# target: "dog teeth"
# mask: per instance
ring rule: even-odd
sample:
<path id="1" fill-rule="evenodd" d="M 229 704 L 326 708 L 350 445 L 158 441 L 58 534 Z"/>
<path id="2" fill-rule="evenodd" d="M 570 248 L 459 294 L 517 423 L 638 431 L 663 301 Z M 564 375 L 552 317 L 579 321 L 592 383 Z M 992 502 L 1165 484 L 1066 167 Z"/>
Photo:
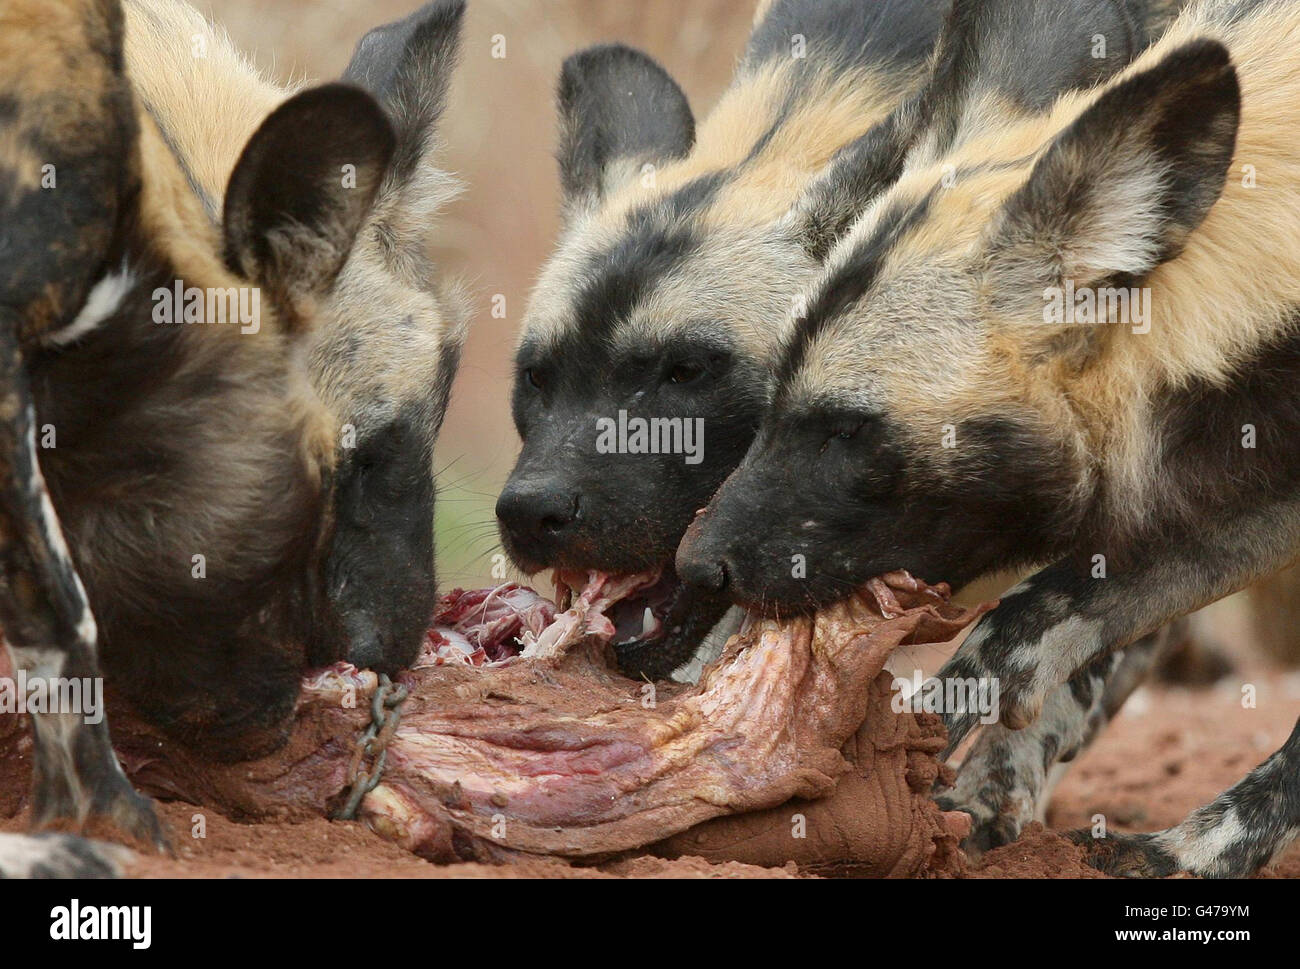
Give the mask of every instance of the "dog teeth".
<path id="1" fill-rule="evenodd" d="M 642 638 L 646 638 L 654 632 L 657 624 L 652 608 L 648 606 L 644 609 L 643 620 L 643 624 L 641 632 Z"/>

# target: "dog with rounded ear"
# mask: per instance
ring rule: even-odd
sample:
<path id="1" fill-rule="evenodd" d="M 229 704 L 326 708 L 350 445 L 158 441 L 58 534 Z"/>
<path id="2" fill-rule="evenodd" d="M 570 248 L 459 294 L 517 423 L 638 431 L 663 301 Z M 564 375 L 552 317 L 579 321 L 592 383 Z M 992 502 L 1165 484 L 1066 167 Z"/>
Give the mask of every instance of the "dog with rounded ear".
<path id="1" fill-rule="evenodd" d="M 1292 242 L 1300 228 L 1300 161 L 1286 146 L 1300 123 L 1300 6 L 1212 1 L 1191 5 L 1164 36 L 1113 82 L 1062 98 L 1046 116 L 1021 120 L 959 152 L 905 173 L 839 243 L 793 330 L 773 405 L 745 461 L 720 489 L 678 553 L 678 572 L 767 609 L 814 609 L 880 572 L 899 569 L 961 585 L 997 570 L 1036 568 L 985 616 L 938 675 L 943 682 L 999 685 L 998 743 L 967 756 L 948 806 L 974 813 L 978 848 L 1012 840 L 1033 814 L 1005 777 L 1042 789 L 1044 769 L 1062 750 L 1072 757 L 1135 686 L 1168 624 L 1293 561 L 1300 546 L 1300 416 L 1294 393 L 1300 374 L 1300 259 Z M 1300 729 L 1239 783 L 1174 827 L 1144 835 L 1079 836 L 1097 866 L 1111 873 L 1150 876 L 1186 870 L 1205 877 L 1248 876 L 1292 842 L 1300 828 Z M 980 725 L 977 711 L 944 710 L 950 752 Z M 1270 191 L 1233 175 L 1247 159 L 1271 158 Z M 807 575 L 793 578 L 781 564 L 793 553 L 806 555 Z M 945 185 L 945 160 L 964 175 Z M 973 760 L 987 768 L 963 782 Z"/>
<path id="2" fill-rule="evenodd" d="M 362 183 L 345 146 L 312 170 L 311 178 L 343 183 L 364 206 L 345 258 L 329 278 L 286 280 L 283 297 L 296 304 L 303 288 L 329 284 L 309 300 L 318 321 L 305 351 L 312 383 L 333 418 L 334 477 L 329 509 L 334 525 L 321 608 L 339 624 L 340 638 L 322 637 L 312 659 L 324 664 L 346 657 L 359 666 L 394 673 L 415 657 L 436 598 L 434 531 L 434 447 L 446 410 L 468 319 L 468 303 L 459 284 L 445 280 L 429 254 L 430 234 L 439 210 L 459 191 L 456 181 L 436 165 L 439 128 L 457 61 L 465 6 L 463 0 L 433 0 L 401 20 L 373 29 L 361 39 L 339 85 L 325 86 L 319 99 L 347 99 L 346 88 L 366 92 L 383 107 L 393 131 L 392 160 L 377 185 Z M 292 92 L 261 77 L 225 36 L 182 0 L 125 0 L 129 27 L 127 53 L 132 77 L 214 222 L 228 222 L 259 187 L 232 179 L 238 145 Z M 274 233 L 274 253 L 301 245 L 289 230 Z M 205 58 L 189 56 L 192 36 L 204 37 Z M 238 261 L 250 255 L 238 249 L 227 254 Z M 289 215 L 297 202 L 285 199 Z"/>
<path id="3" fill-rule="evenodd" d="M 744 454 L 766 401 L 781 321 L 799 288 L 815 276 L 818 261 L 785 219 L 793 202 L 839 150 L 873 128 L 920 83 L 950 0 L 771 0 L 758 4 L 753 29 L 729 88 L 698 124 L 682 87 L 649 55 L 621 44 L 602 44 L 574 53 L 564 62 L 557 85 L 557 154 L 563 210 L 562 235 L 530 298 L 517 346 L 513 413 L 522 451 L 496 506 L 504 548 L 523 571 L 565 568 L 623 574 L 656 573 L 653 595 L 628 603 L 616 649 L 624 672 L 664 679 L 726 639 L 728 602 L 690 595 L 673 574 L 672 555 L 695 514 Z M 640 456 L 610 455 L 592 428 L 623 413 L 669 430 Z M 698 428 L 708 442 L 697 450 L 686 439 Z"/>
<path id="4" fill-rule="evenodd" d="M 313 326 L 317 300 L 332 288 L 371 209 L 397 143 L 391 126 L 371 97 L 351 87 L 337 83 L 310 89 L 288 100 L 271 114 L 247 145 L 231 177 L 223 207 L 224 259 L 232 271 L 264 288 L 280 312 L 291 334 Z M 349 168 L 357 175 L 350 186 L 342 187 Z M 310 131 L 310 144 L 302 141 Z"/>
<path id="5" fill-rule="evenodd" d="M 955 140 L 985 135 L 1017 116 L 1045 112 L 1060 91 L 1088 87 L 1129 63 L 1169 19 L 1168 0 L 969 0 L 861 2 L 854 0 L 778 0 L 760 5 L 753 34 L 730 89 L 697 126 L 681 89 L 652 58 L 623 46 L 603 45 L 575 54 L 564 64 L 558 89 L 560 170 L 566 223 L 556 252 L 542 270 L 526 314 L 517 351 L 514 418 L 522 439 L 520 458 L 496 505 L 504 546 L 523 571 L 554 567 L 621 573 L 659 571 L 674 603 L 645 638 L 619 639 L 616 648 L 625 672 L 659 678 L 691 659 L 710 632 L 717 643 L 728 603 L 704 586 L 675 582 L 673 556 L 696 512 L 744 457 L 769 398 L 790 312 L 836 243 L 921 153 L 943 152 Z M 699 462 L 685 467 L 671 443 L 637 459 L 607 459 L 589 428 L 604 419 L 638 411 L 663 421 L 699 420 L 709 441 Z M 1096 57 L 1089 37 L 1099 30 L 1111 39 L 1104 57 Z M 806 57 L 790 57 L 793 36 L 806 43 Z"/>
<path id="6" fill-rule="evenodd" d="M 303 356 L 322 338 L 329 304 L 391 171 L 399 141 L 384 107 L 353 85 L 327 85 L 286 98 L 249 133 L 233 163 L 222 225 L 214 225 L 157 120 L 141 107 L 123 63 L 124 24 L 119 0 L 11 0 L 0 6 L 0 88 L 9 92 L 0 111 L 0 249 L 9 254 L 0 274 L 0 533 L 0 618 L 14 667 L 29 677 L 92 684 L 105 673 L 112 702 L 125 702 L 171 737 L 219 759 L 254 757 L 282 743 L 304 669 L 323 642 L 344 649 L 344 624 L 331 610 L 329 552 L 337 531 L 329 492 L 336 475 L 335 425 L 308 378 Z M 135 793 L 113 755 L 103 709 L 33 713 L 35 748 L 31 813 L 34 826 L 93 830 L 160 847 L 165 840 L 149 802 Z M 26 873 L 86 856 L 63 840 L 2 836 L 0 866 Z M 188 304 L 163 311 L 175 291 L 204 293 L 191 320 Z M 208 311 L 232 293 L 250 319 Z M 38 432 L 57 431 L 57 446 L 38 445 Z"/>

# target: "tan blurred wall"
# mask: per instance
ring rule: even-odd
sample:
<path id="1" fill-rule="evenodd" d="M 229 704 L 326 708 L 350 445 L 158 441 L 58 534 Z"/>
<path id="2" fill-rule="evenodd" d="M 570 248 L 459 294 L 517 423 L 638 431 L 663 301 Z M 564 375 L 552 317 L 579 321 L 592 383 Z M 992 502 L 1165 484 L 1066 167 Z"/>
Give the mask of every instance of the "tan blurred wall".
<path id="1" fill-rule="evenodd" d="M 754 0 L 469 0 L 462 59 L 444 126 L 445 167 L 462 175 L 466 194 L 448 209 L 436 232 L 436 252 L 443 272 L 467 279 L 476 295 L 468 347 L 440 444 L 439 567 L 441 584 L 479 585 L 488 581 L 492 553 L 497 551 L 493 504 L 518 448 L 508 409 L 511 349 L 531 282 L 551 247 L 557 228 L 558 189 L 554 166 L 554 85 L 564 56 L 587 45 L 616 40 L 646 49 L 680 81 L 698 117 L 706 113 L 729 79 L 752 19 Z M 228 32 L 256 63 L 281 81 L 333 79 L 344 69 L 357 40 L 371 26 L 397 19 L 420 5 L 417 0 L 201 0 L 195 5 Z M 506 296 L 507 319 L 492 319 L 489 309 L 493 294 Z M 493 37 L 505 37 L 506 57 L 492 58 Z"/>

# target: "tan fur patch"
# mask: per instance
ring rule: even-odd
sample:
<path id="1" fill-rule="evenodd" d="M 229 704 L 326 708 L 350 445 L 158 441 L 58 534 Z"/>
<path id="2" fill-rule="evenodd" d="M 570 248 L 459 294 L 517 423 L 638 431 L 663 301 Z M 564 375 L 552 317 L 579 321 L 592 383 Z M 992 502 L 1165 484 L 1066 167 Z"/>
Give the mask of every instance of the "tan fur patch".
<path id="1" fill-rule="evenodd" d="M 426 250 L 434 213 L 459 191 L 454 179 L 426 163 L 405 185 L 386 184 L 330 295 L 316 307 L 320 320 L 307 360 L 316 386 L 341 423 L 355 422 L 363 411 L 391 411 L 408 401 L 430 397 L 433 387 L 452 378 L 441 370 L 462 340 L 468 315 L 465 297 L 457 284 L 440 284 Z M 282 88 L 260 75 L 223 32 L 211 26 L 196 10 L 179 0 L 123 0 L 128 14 L 127 56 L 130 75 L 172 147 L 218 216 L 229 177 L 247 140 L 271 111 L 299 88 Z M 197 44 L 206 54 L 194 57 Z"/>
<path id="2" fill-rule="evenodd" d="M 1085 475 L 1104 474 L 1118 512 L 1140 518 L 1162 499 L 1152 475 L 1160 442 L 1151 429 L 1149 407 L 1158 394 L 1196 380 L 1223 384 L 1255 348 L 1279 335 L 1300 299 L 1300 156 L 1293 146 L 1300 127 L 1300 8 L 1293 4 L 1262 6 L 1235 24 L 1223 24 L 1226 0 L 1205 0 L 1189 7 L 1159 42 L 1116 78 L 1097 90 L 1066 95 L 1045 116 L 1026 117 L 995 110 L 944 157 L 918 153 L 896 185 L 873 205 L 830 257 L 828 276 L 871 236 L 884 212 L 933 193 L 929 217 L 888 254 L 871 292 L 848 319 L 835 321 L 813 342 L 797 385 L 809 398 L 837 394 L 849 402 L 885 406 L 929 448 L 937 447 L 942 429 L 970 416 L 1005 413 L 1031 417 L 1073 451 Z M 1243 109 L 1236 151 L 1222 196 L 1179 256 L 1156 269 L 1144 283 L 1152 292 L 1150 332 L 1136 333 L 1124 325 L 1106 326 L 1092 357 L 1081 367 L 1077 361 L 1038 359 L 1041 320 L 993 317 L 972 273 L 991 221 L 1009 196 L 1025 183 L 1040 153 L 1108 88 L 1152 67 L 1177 48 L 1203 37 L 1217 39 L 1228 47 L 1241 82 Z M 1246 165 L 1257 181 L 1250 188 Z"/>
<path id="3" fill-rule="evenodd" d="M 763 149 L 742 168 L 703 215 L 704 224 L 762 224 L 787 212 L 806 183 L 827 165 L 834 153 L 882 120 L 914 77 L 888 76 L 866 71 L 821 78 L 800 90 L 800 100 L 777 128 Z M 778 114 L 790 95 L 794 70 L 792 61 L 777 61 L 733 85 L 698 129 L 696 145 L 686 159 L 661 167 L 648 187 L 637 177 L 606 201 L 597 220 L 600 224 L 615 224 L 631 209 L 666 196 L 700 176 L 737 169 L 768 130 L 778 121 Z"/>
<path id="4" fill-rule="evenodd" d="M 126 53 L 131 79 L 145 105 L 164 127 L 166 136 L 185 163 L 204 196 L 219 207 L 240 152 L 258 126 L 294 89 L 283 89 L 262 76 L 224 34 L 210 24 L 193 8 L 175 0 L 122 0 L 126 19 Z M 185 106 L 201 105 L 203 110 L 185 110 Z"/>
<path id="5" fill-rule="evenodd" d="M 903 95 L 920 81 L 921 69 L 884 74 L 868 70 L 822 74 L 810 81 L 793 60 L 776 60 L 751 73 L 738 76 L 697 130 L 696 145 L 685 159 L 658 167 L 649 179 L 637 171 L 594 212 L 582 216 L 568 228 L 533 293 L 519 339 L 557 340 L 572 322 L 567 307 L 572 282 L 589 256 L 613 245 L 623 232 L 629 212 L 663 199 L 698 178 L 726 171 L 730 177 L 706 205 L 690 214 L 690 228 L 704 239 L 696 256 L 671 279 L 656 281 L 657 291 L 619 336 L 625 341 L 666 339 L 677 329 L 690 327 L 705 318 L 728 330 L 753 359 L 768 359 L 775 349 L 783 320 L 800 288 L 816 268 L 809 257 L 775 240 L 777 224 L 838 150 L 882 121 Z"/>
<path id="6" fill-rule="evenodd" d="M 207 218 L 154 123 L 146 116 L 142 120 L 139 146 L 144 173 L 140 202 L 140 220 L 146 235 L 167 256 L 178 276 L 187 286 L 227 289 L 248 285 L 246 281 L 229 272 L 220 257 L 221 245 L 216 227 Z M 248 379 L 267 379 L 294 356 L 291 343 L 267 301 L 262 304 L 259 331 L 245 334 L 236 326 L 203 326 L 187 330 L 192 369 L 246 374 Z M 320 469 L 332 466 L 335 458 L 333 423 L 307 379 L 304 366 L 289 367 L 289 386 L 285 389 L 290 423 L 302 425 L 302 452 L 308 467 L 316 470 L 315 486 L 320 484 Z"/>

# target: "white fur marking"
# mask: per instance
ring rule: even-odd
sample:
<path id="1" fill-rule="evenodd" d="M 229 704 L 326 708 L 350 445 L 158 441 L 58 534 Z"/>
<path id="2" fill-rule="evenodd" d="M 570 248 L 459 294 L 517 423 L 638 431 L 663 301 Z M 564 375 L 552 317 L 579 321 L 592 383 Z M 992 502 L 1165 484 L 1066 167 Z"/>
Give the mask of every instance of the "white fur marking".
<path id="1" fill-rule="evenodd" d="M 77 623 L 77 634 L 83 644 L 93 649 L 97 643 L 97 628 L 83 584 L 72 560 L 58 517 L 51 500 L 40 469 L 35 439 L 36 414 L 29 404 L 28 409 L 27 445 L 31 458 L 32 476 L 27 485 L 31 493 L 37 497 L 40 505 L 43 536 L 57 559 L 70 571 L 81 610 Z"/>
<path id="2" fill-rule="evenodd" d="M 1195 816 L 1187 821 L 1157 836 L 1157 840 L 1177 861 L 1181 869 L 1202 873 L 1215 871 L 1221 857 L 1236 844 L 1245 840 L 1247 832 L 1235 807 L 1227 811 L 1218 822 L 1205 829 L 1197 824 Z"/>
<path id="3" fill-rule="evenodd" d="M 128 863 L 133 856 L 129 850 L 120 846 L 86 841 L 65 835 L 32 836 L 16 834 L 0 833 L 0 876 L 8 878 L 32 878 L 39 866 L 58 877 L 71 878 L 102 874 L 121 875 L 121 865 Z M 97 861 L 101 867 L 88 871 L 86 867 Z M 74 850 L 78 846 L 86 857 L 78 857 Z"/>
<path id="4" fill-rule="evenodd" d="M 89 333 L 114 314 L 126 296 L 134 286 L 136 281 L 124 262 L 120 271 L 106 276 L 99 280 L 90 291 L 80 313 L 71 324 L 46 336 L 46 343 L 60 347 L 67 346 Z"/>

